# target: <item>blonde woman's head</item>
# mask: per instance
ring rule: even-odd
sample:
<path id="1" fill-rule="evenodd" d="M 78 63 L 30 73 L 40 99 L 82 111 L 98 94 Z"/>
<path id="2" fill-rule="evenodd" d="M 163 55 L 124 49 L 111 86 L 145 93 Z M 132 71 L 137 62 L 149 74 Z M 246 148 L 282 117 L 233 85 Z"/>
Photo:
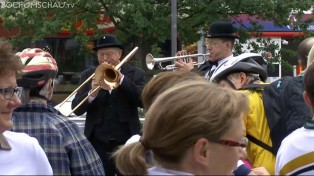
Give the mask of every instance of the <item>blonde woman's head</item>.
<path id="1" fill-rule="evenodd" d="M 197 80 L 193 81 L 184 81 L 175 85 L 161 93 L 155 100 L 147 112 L 143 128 L 143 135 L 140 141 L 123 147 L 115 153 L 117 167 L 124 174 L 146 174 L 148 164 L 144 156 L 149 151 L 153 154 L 154 158 L 162 167 L 175 170 L 187 172 L 194 174 L 230 174 L 235 167 L 238 159 L 238 148 L 221 144 L 223 140 L 232 141 L 241 141 L 243 129 L 241 118 L 248 110 L 248 103 L 246 95 L 229 89 L 219 87 L 211 83 L 204 81 Z"/>
<path id="2" fill-rule="evenodd" d="M 176 72 L 162 72 L 158 74 L 149 81 L 145 86 L 143 90 L 141 95 L 142 99 L 143 107 L 147 110 L 153 102 L 158 95 L 168 89 L 172 86 L 176 84 L 184 81 L 195 80 L 206 81 L 203 77 L 198 74 L 194 72 L 178 71 L 174 71 Z"/>

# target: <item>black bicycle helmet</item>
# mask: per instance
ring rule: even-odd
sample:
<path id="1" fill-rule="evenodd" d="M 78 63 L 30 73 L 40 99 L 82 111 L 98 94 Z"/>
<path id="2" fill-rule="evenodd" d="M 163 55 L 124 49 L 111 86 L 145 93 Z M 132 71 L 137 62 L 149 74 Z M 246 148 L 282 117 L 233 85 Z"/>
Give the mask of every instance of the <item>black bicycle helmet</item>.
<path id="1" fill-rule="evenodd" d="M 32 88 L 44 86 L 49 79 L 52 78 L 52 79 L 56 77 L 58 70 L 57 64 L 55 60 L 49 53 L 38 48 L 28 48 L 23 50 L 23 51 L 15 54 L 19 56 L 24 66 L 23 70 L 23 74 L 21 79 L 17 80 L 18 85 L 25 88 Z"/>
<path id="2" fill-rule="evenodd" d="M 243 53 L 243 54 L 233 57 L 233 58 L 226 61 L 217 67 L 214 72 L 210 79 L 210 82 L 214 82 L 212 81 L 218 82 L 223 79 L 225 78 L 232 73 L 240 72 L 251 73 L 259 74 L 259 78 L 263 81 L 265 82 L 268 76 L 267 71 L 267 62 L 260 54 L 252 53 Z"/>

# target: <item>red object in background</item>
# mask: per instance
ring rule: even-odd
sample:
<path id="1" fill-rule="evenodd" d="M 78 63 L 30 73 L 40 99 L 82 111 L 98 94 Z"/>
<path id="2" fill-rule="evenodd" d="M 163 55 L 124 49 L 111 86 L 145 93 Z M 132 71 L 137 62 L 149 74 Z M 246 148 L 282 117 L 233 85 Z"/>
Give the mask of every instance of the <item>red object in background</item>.
<path id="1" fill-rule="evenodd" d="M 109 18 L 111 17 L 107 16 L 103 18 L 101 17 L 97 19 L 99 20 L 97 20 L 99 24 L 96 26 L 99 28 L 104 28 L 106 31 L 108 33 L 116 29 L 115 28 L 113 21 Z"/>
<path id="2" fill-rule="evenodd" d="M 20 30 L 16 27 L 12 28 L 14 29 L 9 30 L 4 28 L 2 24 L 3 22 L 3 20 L 0 16 L 0 37 L 7 38 L 15 37 L 16 36 L 20 34 Z"/>
<path id="3" fill-rule="evenodd" d="M 301 74 L 300 73 L 304 70 L 303 69 L 301 65 L 296 65 L 296 74 L 297 76 Z"/>
<path id="4" fill-rule="evenodd" d="M 97 26 L 94 27 L 98 29 L 96 30 L 104 30 L 106 34 L 107 33 L 110 33 L 115 30 L 115 27 L 113 21 L 108 17 L 110 16 L 107 16 L 103 18 L 101 17 L 100 16 L 97 20 L 98 23 Z M 75 26 L 77 30 L 80 30 L 84 24 L 84 22 L 80 19 L 79 18 L 76 22 Z M 70 34 L 70 31 L 68 30 L 61 30 L 59 33 L 59 34 L 68 35 Z M 94 29 L 89 29 L 85 31 L 86 34 L 91 35 L 94 33 Z"/>
<path id="5" fill-rule="evenodd" d="M 79 20 L 76 20 L 75 28 L 79 30 L 83 25 L 83 21 L 81 19 L 77 19 Z"/>
<path id="6" fill-rule="evenodd" d="M 306 35 L 302 32 L 262 32 L 263 37 L 278 37 L 287 38 L 291 38 L 299 36 L 299 37 L 303 37 Z"/>
<path id="7" fill-rule="evenodd" d="M 268 59 L 268 58 L 272 58 L 272 53 L 270 52 L 266 52 L 262 53 L 262 56 Z"/>
<path id="8" fill-rule="evenodd" d="M 97 30 L 104 30 L 105 33 L 112 33 L 115 29 L 115 27 L 113 22 L 108 16 L 103 18 L 99 17 L 97 20 L 98 23 L 96 27 L 95 25 L 95 30 L 97 27 Z M 10 30 L 5 29 L 2 24 L 3 22 L 3 20 L 0 16 L 0 37 L 9 38 L 14 37 L 19 35 L 21 31 L 16 27 Z M 75 27 L 77 30 L 81 30 L 81 29 L 84 24 L 84 23 L 81 19 L 77 19 L 75 23 Z M 67 37 L 70 35 L 70 31 L 68 30 L 61 30 L 57 33 L 59 34 L 58 37 L 64 36 L 62 37 Z M 94 29 L 90 29 L 85 31 L 86 34 L 91 35 L 94 33 Z M 48 17 L 52 17 L 53 15 L 54 14 L 48 13 Z"/>

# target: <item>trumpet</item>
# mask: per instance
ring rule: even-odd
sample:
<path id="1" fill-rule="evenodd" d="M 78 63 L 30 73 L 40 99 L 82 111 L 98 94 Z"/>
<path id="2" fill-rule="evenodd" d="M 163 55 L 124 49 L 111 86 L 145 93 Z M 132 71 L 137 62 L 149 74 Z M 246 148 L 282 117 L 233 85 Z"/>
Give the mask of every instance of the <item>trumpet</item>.
<path id="1" fill-rule="evenodd" d="M 174 64 L 166 65 L 164 68 L 161 64 L 162 62 L 173 61 L 178 60 L 176 59 L 181 59 L 193 57 L 197 57 L 202 56 L 202 60 L 199 62 L 193 62 L 193 65 L 201 65 L 206 62 L 206 57 L 209 56 L 209 53 L 205 54 L 195 54 L 179 56 L 169 57 L 158 58 L 154 58 L 152 54 L 148 53 L 146 56 L 146 64 L 148 69 L 151 70 L 154 68 L 155 64 L 159 63 L 159 68 L 162 70 L 174 70 L 176 68 Z"/>
<path id="2" fill-rule="evenodd" d="M 72 109 L 72 110 L 68 115 L 62 114 L 67 117 L 70 115 L 86 101 L 90 95 L 97 91 L 101 88 L 102 82 L 103 82 L 107 83 L 110 87 L 112 89 L 116 88 L 119 84 L 119 80 L 120 74 L 118 70 L 119 70 L 121 66 L 129 60 L 135 53 L 138 49 L 138 47 L 135 47 L 119 64 L 114 67 L 114 66 L 107 64 L 100 64 L 96 69 L 94 73 L 88 78 L 77 88 L 64 100 L 60 103 L 57 109 L 58 111 L 62 105 L 70 98 L 82 87 L 93 78 L 95 79 L 99 86 L 98 86 L 87 95 L 76 107 Z"/>

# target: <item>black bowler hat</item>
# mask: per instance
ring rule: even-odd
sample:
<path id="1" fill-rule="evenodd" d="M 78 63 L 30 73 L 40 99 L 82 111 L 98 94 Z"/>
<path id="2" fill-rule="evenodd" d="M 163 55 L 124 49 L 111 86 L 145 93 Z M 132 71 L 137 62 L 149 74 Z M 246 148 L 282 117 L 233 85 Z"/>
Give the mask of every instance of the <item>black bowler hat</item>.
<path id="1" fill-rule="evenodd" d="M 216 21 L 211 24 L 208 32 L 206 38 L 239 38 L 239 36 L 235 33 L 235 29 L 234 29 L 232 24 L 230 22 L 224 21 Z"/>
<path id="2" fill-rule="evenodd" d="M 123 49 L 122 45 L 121 44 L 115 36 L 110 34 L 107 34 L 99 38 L 98 39 L 96 43 L 96 46 L 94 47 L 93 48 L 94 51 L 96 51 L 101 48 L 116 47 L 122 49 Z"/>

